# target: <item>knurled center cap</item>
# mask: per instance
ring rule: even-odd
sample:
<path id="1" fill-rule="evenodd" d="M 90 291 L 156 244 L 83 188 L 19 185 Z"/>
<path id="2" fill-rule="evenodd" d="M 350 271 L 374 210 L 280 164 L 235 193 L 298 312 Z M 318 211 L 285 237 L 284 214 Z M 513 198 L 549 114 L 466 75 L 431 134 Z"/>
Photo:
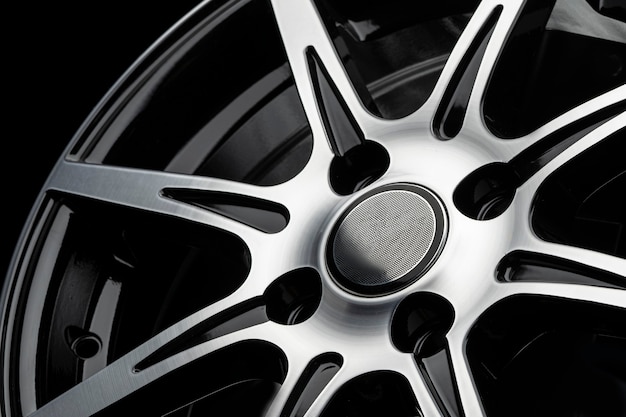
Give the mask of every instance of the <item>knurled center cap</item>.
<path id="1" fill-rule="evenodd" d="M 329 266 L 333 276 L 341 286 L 349 290 L 366 295 L 379 295 L 402 288 L 419 278 L 429 269 L 442 248 L 446 230 L 446 219 L 442 204 L 433 193 L 422 187 L 411 185 L 399 184 L 376 190 L 364 196 L 349 207 L 337 223 L 330 237 L 327 253 Z"/>

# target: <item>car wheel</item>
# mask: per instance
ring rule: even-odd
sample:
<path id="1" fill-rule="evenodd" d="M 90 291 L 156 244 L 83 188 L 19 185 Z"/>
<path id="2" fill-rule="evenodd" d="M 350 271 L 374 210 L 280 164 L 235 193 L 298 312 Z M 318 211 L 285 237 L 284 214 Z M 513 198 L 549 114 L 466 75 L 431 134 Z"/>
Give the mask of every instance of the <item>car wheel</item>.
<path id="1" fill-rule="evenodd" d="M 330 0 L 210 0 L 197 6 L 148 49 L 111 89 L 73 137 L 45 183 L 21 235 L 3 290 L 1 309 L 2 412 L 7 416 L 112 416 L 130 413 L 151 416 L 241 415 L 294 417 L 307 416 L 624 416 L 626 408 L 626 8 L 617 0 L 447 0 L 438 2 Z"/>

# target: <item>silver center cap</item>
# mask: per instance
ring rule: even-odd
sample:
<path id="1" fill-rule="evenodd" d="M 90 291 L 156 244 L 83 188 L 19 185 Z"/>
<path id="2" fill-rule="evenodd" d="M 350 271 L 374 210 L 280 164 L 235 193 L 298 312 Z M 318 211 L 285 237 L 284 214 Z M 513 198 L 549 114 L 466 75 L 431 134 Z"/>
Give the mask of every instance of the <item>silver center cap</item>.
<path id="1" fill-rule="evenodd" d="M 327 254 L 332 275 L 343 287 L 358 293 L 368 295 L 380 295 L 404 287 L 422 276 L 432 264 L 442 248 L 446 230 L 446 218 L 441 202 L 433 193 L 419 186 L 399 184 L 366 195 L 350 207 L 338 222 L 330 238 Z"/>

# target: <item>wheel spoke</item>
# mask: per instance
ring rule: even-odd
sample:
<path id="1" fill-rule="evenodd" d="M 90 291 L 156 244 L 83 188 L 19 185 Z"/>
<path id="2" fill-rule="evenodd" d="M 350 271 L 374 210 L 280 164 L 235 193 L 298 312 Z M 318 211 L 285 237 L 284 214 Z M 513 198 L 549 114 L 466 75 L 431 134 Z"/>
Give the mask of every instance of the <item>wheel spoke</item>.
<path id="1" fill-rule="evenodd" d="M 340 370 L 344 359 L 337 353 L 324 353 L 312 358 L 304 358 L 302 352 L 291 351 L 287 353 L 290 366 L 288 374 L 273 402 L 265 414 L 267 417 L 279 415 L 283 417 L 301 417 L 305 415 L 314 401 L 320 396 L 322 392 Z M 292 360 L 296 355 L 297 359 Z"/>
<path id="2" fill-rule="evenodd" d="M 512 158 L 510 163 L 514 165 L 519 174 L 524 180 L 532 176 L 535 172 L 588 133 L 622 112 L 626 111 L 626 86 L 622 86 L 586 102 L 572 109 L 558 117 L 526 136 L 515 140 L 508 140 L 502 145 L 506 147 Z"/>
<path id="3" fill-rule="evenodd" d="M 307 56 L 309 63 L 309 68 L 312 79 L 320 113 L 331 148 L 336 156 L 342 157 L 351 149 L 362 144 L 365 140 L 364 134 L 352 116 L 336 87 L 332 81 L 319 57 L 312 47 L 307 52 Z"/>
<path id="4" fill-rule="evenodd" d="M 622 259 L 608 254 L 601 253 L 586 249 L 557 243 L 547 242 L 536 237 L 532 232 L 528 231 L 524 240 L 520 229 L 520 232 L 516 239 L 519 243 L 515 243 L 515 250 L 520 250 L 549 256 L 576 263 L 593 269 L 620 276 L 626 276 L 626 259 Z"/>
<path id="5" fill-rule="evenodd" d="M 611 288 L 626 289 L 626 277 L 602 269 L 596 268 L 580 262 L 581 259 L 585 260 L 585 255 L 590 256 L 589 251 L 577 249 L 578 254 L 567 254 L 571 257 L 576 256 L 577 261 L 569 260 L 555 256 L 554 252 L 558 253 L 558 249 L 551 254 L 552 255 L 540 254 L 536 252 L 516 251 L 510 253 L 499 263 L 496 273 L 496 277 L 499 282 L 529 282 L 562 283 L 607 287 Z M 594 263 L 601 264 L 605 269 L 610 262 L 615 262 L 614 258 L 606 255 L 594 253 L 591 257 Z M 563 250 L 563 245 L 558 245 L 559 249 Z"/>
<path id="6" fill-rule="evenodd" d="M 427 377 L 421 372 L 412 355 L 406 355 L 407 363 L 402 372 L 404 376 L 408 379 L 414 394 L 418 401 L 421 413 L 425 417 L 442 417 L 447 416 L 447 410 L 444 412 L 439 404 L 438 393 L 433 391 L 433 387 L 427 382 Z"/>
<path id="7" fill-rule="evenodd" d="M 468 109 L 473 90 L 477 82 L 477 78 L 487 47 L 496 27 L 502 11 L 500 6 L 493 9 L 476 34 L 469 45 L 465 49 L 463 57 L 458 63 L 450 79 L 445 92 L 435 114 L 433 122 L 434 131 L 440 139 L 452 139 L 461 131 Z"/>
<path id="8" fill-rule="evenodd" d="M 528 397 L 524 389 L 538 372 L 527 364 L 544 353 L 539 337 L 553 331 L 554 349 L 567 345 L 572 328 L 586 337 L 625 340 L 621 325 L 626 308 L 626 264 L 623 209 L 626 171 L 620 154 L 626 134 L 626 90 L 621 39 L 595 38 L 558 25 L 574 9 L 588 4 L 550 1 L 491 0 L 439 5 L 328 3 L 324 0 L 270 0 L 268 4 L 234 0 L 200 6 L 157 44 L 101 105 L 49 176 L 39 200 L 51 207 L 32 214 L 14 262 L 3 332 L 7 386 L 2 403 L 35 417 L 110 417 L 127 413 L 167 416 L 200 415 L 232 406 L 232 414 L 274 417 L 329 417 L 337 415 L 400 415 L 406 417 L 480 417 Z M 609 76 L 592 79 L 585 68 L 562 76 L 587 48 L 600 50 L 596 64 Z M 554 85 L 566 90 L 571 80 L 589 85 L 533 106 Z M 409 228 L 399 212 L 409 206 L 421 212 Z M 373 278 L 360 282 L 349 274 L 360 264 Z M 605 344 L 594 341 L 587 344 L 600 353 Z M 409 255 L 412 264 L 394 266 Z M 157 166 L 167 172 L 132 167 Z"/>
<path id="9" fill-rule="evenodd" d="M 475 133 L 478 128 L 483 134 L 481 103 L 491 73 L 502 50 L 512 27 L 524 2 L 515 0 L 501 4 L 497 1 L 482 1 L 455 46 L 430 97 L 423 107 L 410 117 L 422 118 L 434 113 L 435 132 L 443 139 L 454 137 L 464 127 L 471 133 Z"/>
<path id="10" fill-rule="evenodd" d="M 547 296 L 575 301 L 587 302 L 626 309 L 626 291 L 622 289 L 589 286 L 585 285 L 570 284 L 540 283 L 527 283 L 512 283 L 502 284 L 504 288 L 500 293 L 502 299 L 518 295 L 528 295 Z"/>
<path id="11" fill-rule="evenodd" d="M 103 202 L 189 220 L 232 232 L 248 241 L 253 241 L 259 237 L 258 229 L 264 229 L 251 219 L 258 213 L 265 213 L 269 222 L 278 214 L 278 218 L 288 216 L 286 208 L 273 200 L 280 199 L 280 195 L 275 188 L 255 186 L 226 180 L 89 164 L 65 162 L 59 165 L 48 182 L 47 189 Z M 267 211 L 264 206 L 275 208 Z"/>
<path id="12" fill-rule="evenodd" d="M 623 129 L 626 124 L 626 112 L 625 112 L 600 125 L 595 129 L 591 131 L 554 157 L 524 183 L 519 187 L 517 196 L 522 212 L 530 213 L 538 189 L 546 180 L 549 176 L 569 162 L 605 139 Z M 523 217 L 525 223 L 531 219 Z"/>
<path id="13" fill-rule="evenodd" d="M 346 404 L 350 404 L 351 410 L 358 413 L 359 408 L 368 407 L 366 410 L 370 412 L 369 407 L 379 407 L 381 405 L 368 404 L 366 400 L 357 395 L 356 397 L 352 397 L 356 391 L 352 384 L 367 377 L 370 372 L 374 373 L 381 372 L 379 375 L 374 375 L 372 380 L 375 380 L 382 375 L 402 375 L 397 371 L 382 371 L 374 367 L 368 371 L 364 371 L 362 366 L 356 366 L 344 365 L 315 400 L 303 417 L 323 416 L 324 417 L 334 416 L 338 412 L 345 411 Z M 407 394 L 412 395 L 409 392 L 403 391 L 401 399 L 407 402 L 401 406 L 405 407 L 404 415 L 411 416 L 418 416 L 417 403 L 406 397 Z M 397 406 L 397 404 L 387 404 L 388 407 Z M 390 389 L 389 385 L 382 384 L 386 389 Z M 385 393 L 381 392 L 381 397 L 385 397 Z M 407 414 L 412 411 L 415 414 Z M 410 407 L 410 411 L 405 409 Z M 363 413 L 363 409 L 359 412 Z"/>
<path id="14" fill-rule="evenodd" d="M 448 335 L 448 341 L 450 356 L 451 366 L 456 377 L 458 392 L 465 416 L 484 416 L 485 414 L 481 400 L 473 381 L 470 369 L 465 356 L 465 350 L 467 330 L 461 327 L 457 328 L 453 327 Z"/>
<path id="15" fill-rule="evenodd" d="M 282 327 L 264 318 L 264 309 L 259 297 L 249 298 L 250 290 L 239 290 L 237 293 L 177 323 L 140 346 L 36 411 L 32 416 L 90 416 L 111 406 L 129 409 L 133 404 L 132 395 L 158 380 L 167 380 L 193 362 L 196 368 L 196 361 L 215 356 L 221 359 L 221 353 L 248 341 L 264 341 L 273 344 L 279 343 L 283 336 L 277 336 Z M 225 379 L 217 383 L 227 383 Z"/>
<path id="16" fill-rule="evenodd" d="M 320 416 L 334 397 L 349 380 L 356 375 L 351 374 L 349 370 L 341 369 L 319 394 L 317 397 L 302 417 L 307 417 Z"/>
<path id="17" fill-rule="evenodd" d="M 312 2 L 307 0 L 274 0 L 272 3 L 287 55 L 306 114 L 312 129 L 314 138 L 324 137 L 324 118 L 328 117 L 329 108 L 323 107 L 329 102 L 319 95 L 323 92 L 315 89 L 313 80 L 319 77 L 318 68 L 323 68 L 325 81 L 320 82 L 332 83 L 335 97 L 333 100 L 338 100 L 344 106 L 344 110 L 354 122 L 353 127 L 362 132 L 365 137 L 369 138 L 374 137 L 377 129 L 384 122 L 372 116 L 366 111 L 352 85 L 335 50 L 331 40 Z M 313 49 L 317 57 L 315 65 L 311 67 L 311 61 L 307 56 Z M 329 137 L 331 149 L 336 149 L 335 141 Z M 319 104 L 323 104 L 322 108 L 317 109 Z M 342 140 L 339 136 L 336 140 Z"/>

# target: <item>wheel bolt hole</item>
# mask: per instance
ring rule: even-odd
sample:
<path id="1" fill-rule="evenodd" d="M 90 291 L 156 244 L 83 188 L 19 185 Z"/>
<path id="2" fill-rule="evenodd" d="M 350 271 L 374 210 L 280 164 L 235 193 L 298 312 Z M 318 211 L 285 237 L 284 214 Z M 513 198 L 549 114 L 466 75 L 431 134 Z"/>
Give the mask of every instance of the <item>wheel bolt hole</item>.
<path id="1" fill-rule="evenodd" d="M 411 295 L 402 301 L 394 314 L 391 330 L 392 341 L 398 350 L 407 353 L 413 353 L 420 358 L 430 356 L 446 348 L 446 335 L 453 323 L 455 314 L 452 305 L 441 296 L 430 293 L 417 293 Z"/>
<path id="2" fill-rule="evenodd" d="M 505 163 L 492 163 L 479 168 L 467 176 L 456 188 L 453 197 L 457 209 L 470 218 L 478 220 L 490 220 L 504 213 L 511 203 L 520 184 L 519 178 L 511 166 Z"/>
<path id="3" fill-rule="evenodd" d="M 264 294 L 267 315 L 270 320 L 281 324 L 290 325 L 301 323 L 309 318 L 314 314 L 318 307 L 320 302 L 322 289 L 320 276 L 313 268 L 302 268 L 283 275 L 271 284 Z"/>
<path id="4" fill-rule="evenodd" d="M 94 357 L 99 353 L 102 348 L 102 343 L 100 339 L 97 335 L 74 326 L 70 326 L 66 332 L 66 337 L 70 348 L 75 355 L 82 360 L 86 360 Z"/>
<path id="5" fill-rule="evenodd" d="M 363 188 L 377 180 L 385 173 L 389 166 L 390 160 L 389 156 L 385 148 L 376 142 L 366 141 L 361 144 L 350 149 L 342 156 L 336 156 L 331 163 L 330 172 L 330 182 L 334 191 L 341 195 L 349 195 Z"/>

